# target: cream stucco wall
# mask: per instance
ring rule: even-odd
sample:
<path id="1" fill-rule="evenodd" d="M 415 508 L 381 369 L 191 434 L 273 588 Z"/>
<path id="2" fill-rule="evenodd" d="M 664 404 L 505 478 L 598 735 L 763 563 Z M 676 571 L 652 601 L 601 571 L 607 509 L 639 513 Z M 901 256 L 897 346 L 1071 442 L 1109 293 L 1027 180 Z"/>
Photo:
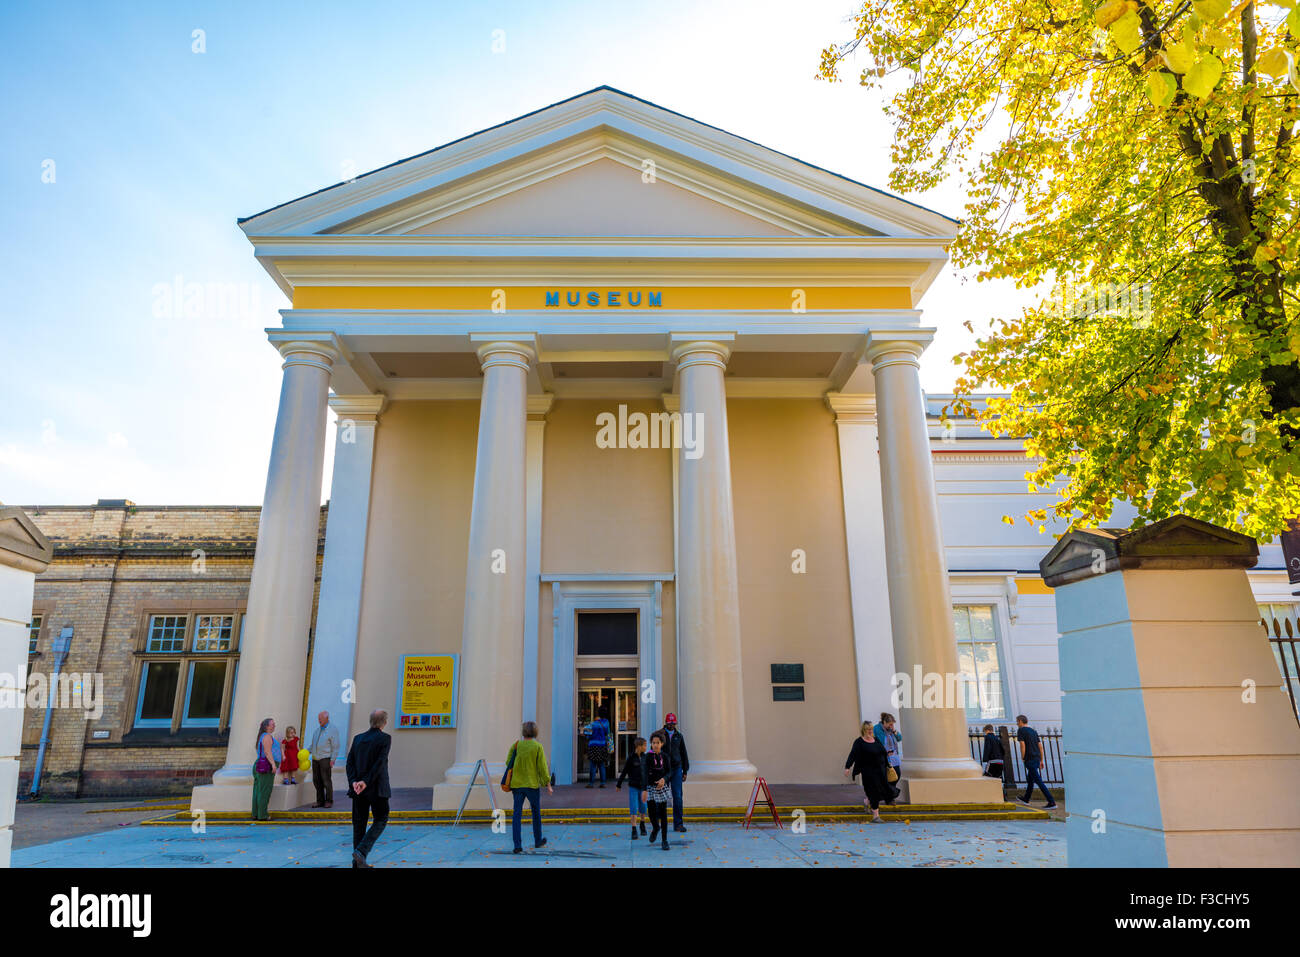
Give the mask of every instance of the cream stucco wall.
<path id="1" fill-rule="evenodd" d="M 459 653 L 461 648 L 468 533 L 478 421 L 477 401 L 403 401 L 394 403 L 383 415 L 377 432 L 366 562 L 358 641 L 357 692 L 349 738 L 365 728 L 369 711 L 381 706 L 395 716 L 400 656 L 413 653 Z M 389 724 L 394 739 L 390 760 L 390 778 L 394 787 L 431 786 L 454 760 L 455 730 L 397 729 Z"/>
<path id="2" fill-rule="evenodd" d="M 745 706 L 749 758 L 768 781 L 802 783 L 842 781 L 843 761 L 858 727 L 856 673 L 837 440 L 833 416 L 820 400 L 754 400 L 730 400 L 728 409 L 739 572 Z M 772 663 L 804 663 L 806 684 L 804 702 L 773 702 L 770 669 Z M 807 573 L 792 572 L 792 551 L 802 549 L 807 557 Z M 689 718 L 682 716 L 683 728 L 689 739 Z"/>
<path id="3" fill-rule="evenodd" d="M 618 415 L 619 400 L 557 400 L 549 416 L 545 441 L 542 566 L 543 574 L 620 573 L 660 573 L 673 571 L 672 452 L 664 449 L 601 449 L 596 443 L 598 415 L 606 412 Z M 659 402 L 627 401 L 628 414 L 663 412 Z"/>

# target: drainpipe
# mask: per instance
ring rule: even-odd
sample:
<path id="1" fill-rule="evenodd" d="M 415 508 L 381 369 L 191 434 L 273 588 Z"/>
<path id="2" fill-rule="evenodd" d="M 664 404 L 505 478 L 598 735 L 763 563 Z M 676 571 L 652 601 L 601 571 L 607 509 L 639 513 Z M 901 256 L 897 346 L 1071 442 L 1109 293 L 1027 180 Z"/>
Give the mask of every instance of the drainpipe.
<path id="1" fill-rule="evenodd" d="M 50 679 L 42 730 L 30 793 L 28 799 L 35 800 L 39 798 L 44 759 L 49 740 L 54 700 L 57 691 L 59 674 L 69 651 L 73 635 L 73 626 L 68 625 L 63 627 L 59 636 L 52 641 L 53 663 L 53 672 Z"/>

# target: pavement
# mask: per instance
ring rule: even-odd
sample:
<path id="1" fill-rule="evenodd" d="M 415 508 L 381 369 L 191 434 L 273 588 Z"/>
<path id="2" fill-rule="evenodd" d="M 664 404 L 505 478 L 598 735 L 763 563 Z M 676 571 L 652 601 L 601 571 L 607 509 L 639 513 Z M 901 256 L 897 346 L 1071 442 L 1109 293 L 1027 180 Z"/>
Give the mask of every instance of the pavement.
<path id="1" fill-rule="evenodd" d="M 1057 820 L 1026 821 L 807 824 L 804 834 L 767 827 L 746 829 L 736 824 L 695 824 L 684 834 L 672 833 L 667 853 L 644 839 L 632 840 L 627 825 L 577 824 L 547 826 L 548 846 L 514 856 L 509 832 L 494 833 L 489 823 L 449 826 L 389 825 L 369 858 L 377 868 L 388 867 L 827 867 L 1064 867 L 1066 862 L 1065 826 Z M 351 834 L 347 825 L 234 825 L 210 827 L 200 834 L 184 827 L 143 827 L 115 820 L 107 831 L 31 846 L 14 847 L 12 867 L 350 867 Z M 525 814 L 525 843 L 531 841 Z"/>
<path id="2" fill-rule="evenodd" d="M 125 799 L 115 801 L 75 800 L 20 802 L 16 804 L 12 848 L 17 849 L 133 825 L 141 821 L 176 812 L 162 807 L 153 810 L 150 805 L 188 805 L 186 798 L 173 797 L 147 800 Z"/>

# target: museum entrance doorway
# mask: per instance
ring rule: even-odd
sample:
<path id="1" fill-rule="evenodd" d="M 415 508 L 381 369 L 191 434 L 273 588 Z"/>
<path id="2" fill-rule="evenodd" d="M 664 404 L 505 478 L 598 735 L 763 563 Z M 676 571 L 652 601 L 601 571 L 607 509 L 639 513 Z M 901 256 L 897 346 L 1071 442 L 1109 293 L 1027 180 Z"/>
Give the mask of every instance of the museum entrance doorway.
<path id="1" fill-rule="evenodd" d="M 636 610 L 580 611 L 577 617 L 576 680 L 575 781 L 589 782 L 592 769 L 588 757 L 588 736 L 583 734 L 597 718 L 604 717 L 609 721 L 609 746 L 607 750 L 606 781 L 612 783 L 631 750 L 635 739 L 641 731 L 638 718 L 639 634 L 639 616 Z"/>

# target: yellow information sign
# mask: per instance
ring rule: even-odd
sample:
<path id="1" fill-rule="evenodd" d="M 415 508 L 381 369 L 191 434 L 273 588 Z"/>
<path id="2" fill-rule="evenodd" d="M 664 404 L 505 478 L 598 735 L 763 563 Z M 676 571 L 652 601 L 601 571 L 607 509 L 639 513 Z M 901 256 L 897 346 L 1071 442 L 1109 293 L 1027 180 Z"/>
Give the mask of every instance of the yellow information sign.
<path id="1" fill-rule="evenodd" d="M 454 728 L 457 703 L 459 655 L 407 655 L 402 657 L 399 679 L 399 691 L 397 728 Z"/>

